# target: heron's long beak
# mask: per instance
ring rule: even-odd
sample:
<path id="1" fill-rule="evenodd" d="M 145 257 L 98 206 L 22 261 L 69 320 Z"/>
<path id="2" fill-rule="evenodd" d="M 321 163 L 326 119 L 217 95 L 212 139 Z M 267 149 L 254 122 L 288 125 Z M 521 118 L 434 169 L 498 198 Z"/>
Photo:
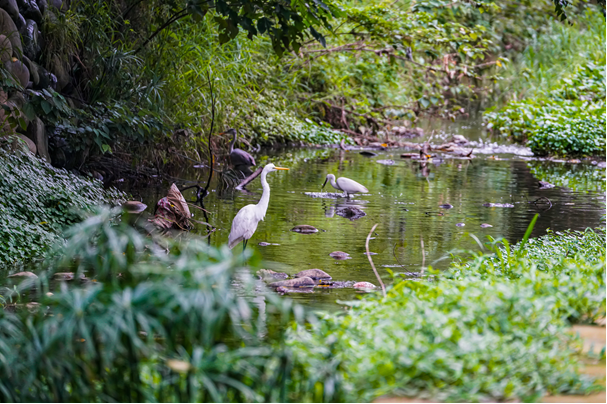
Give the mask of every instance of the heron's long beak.
<path id="1" fill-rule="evenodd" d="M 325 186 L 328 181 L 328 179 L 327 177 L 321 188 L 322 189 L 324 189 Z"/>
<path id="2" fill-rule="evenodd" d="M 277 167 L 274 168 L 277 170 L 289 170 L 289 168 Z"/>

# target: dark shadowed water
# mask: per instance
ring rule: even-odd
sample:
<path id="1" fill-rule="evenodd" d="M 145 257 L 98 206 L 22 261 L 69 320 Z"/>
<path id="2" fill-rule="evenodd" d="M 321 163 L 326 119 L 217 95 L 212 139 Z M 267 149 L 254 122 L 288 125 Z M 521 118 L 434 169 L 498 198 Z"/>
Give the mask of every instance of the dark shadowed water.
<path id="1" fill-rule="evenodd" d="M 506 239 L 513 243 L 522 238 L 533 215 L 541 213 L 532 236 L 544 235 L 545 230 L 582 229 L 602 225 L 605 212 L 604 170 L 590 165 L 531 161 L 524 149 L 509 147 L 491 149 L 479 144 L 475 160 L 455 159 L 440 155 L 427 164 L 400 158 L 401 150 L 378 151 L 377 157 L 363 157 L 358 151 L 333 149 L 293 149 L 277 151 L 263 151 L 255 156 L 260 166 L 270 162 L 291 170 L 269 173 L 268 178 L 271 189 L 271 198 L 265 221 L 261 223 L 248 245 L 262 256 L 265 268 L 293 274 L 305 269 L 320 268 L 339 281 L 365 281 L 378 284 L 365 253 L 365 240 L 373 224 L 379 224 L 370 243 L 374 264 L 386 282 L 391 279 L 388 272 L 418 274 L 423 264 L 444 270 L 449 264 L 449 253 L 458 249 L 480 249 L 472 234 L 485 243 L 488 236 Z M 261 185 L 258 178 L 248 186 L 248 191 L 238 191 L 224 185 L 220 176 L 214 176 L 210 194 L 204 200 L 209 222 L 219 229 L 210 236 L 210 244 L 221 245 L 227 242 L 232 220 L 242 206 L 257 202 L 261 195 Z M 348 177 L 366 186 L 370 192 L 350 199 L 313 197 L 305 193 L 318 192 L 327 173 Z M 549 189 L 538 189 L 538 179 L 531 172 L 538 172 L 538 164 L 542 170 L 550 172 L 577 172 L 583 179 L 593 175 L 599 180 L 577 190 L 562 186 Z M 295 300 L 315 308 L 334 309 L 339 307 L 335 300 L 349 300 L 358 292 L 352 289 L 315 289 L 313 293 L 291 295 Z M 169 186 L 129 190 L 132 194 L 139 193 L 151 208 L 165 194 Z M 179 176 L 186 180 L 200 180 L 203 185 L 209 173 L 203 169 L 187 168 Z M 345 207 L 357 207 L 367 215 L 357 220 L 349 220 L 336 214 Z M 312 225 L 321 231 L 314 234 L 301 234 L 290 231 L 295 225 Z M 350 254 L 351 259 L 338 261 L 328 255 L 336 250 Z M 195 200 L 194 190 L 183 192 L 187 200 Z M 206 226 L 196 225 L 195 233 L 206 234 Z M 485 207 L 486 203 L 506 204 L 513 207 Z M 384 165 L 376 161 L 394 159 L 395 165 Z M 196 219 L 205 220 L 200 211 L 192 209 Z M 177 182 L 180 188 L 191 184 L 186 182 Z M 452 205 L 451 209 L 440 208 L 446 204 Z M 236 246 L 234 253 L 240 252 L 242 247 Z M 329 186 L 324 191 L 337 192 Z M 486 223 L 493 227 L 480 227 Z M 261 242 L 273 245 L 260 246 Z"/>

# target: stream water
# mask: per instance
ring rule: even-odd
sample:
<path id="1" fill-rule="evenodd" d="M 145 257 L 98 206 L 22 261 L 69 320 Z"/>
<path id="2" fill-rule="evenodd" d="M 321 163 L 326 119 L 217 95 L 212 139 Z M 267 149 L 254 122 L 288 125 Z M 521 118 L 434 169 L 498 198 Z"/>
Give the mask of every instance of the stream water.
<path id="1" fill-rule="evenodd" d="M 442 129 L 442 135 L 433 136 L 432 142 L 441 143 L 440 137 L 461 134 L 474 140 L 476 158 L 471 160 L 457 159 L 439 154 L 428 164 L 401 158 L 402 150 L 375 151 L 377 156 L 365 157 L 356 150 L 324 149 L 297 149 L 263 150 L 255 155 L 258 165 L 271 163 L 291 169 L 268 174 L 271 198 L 265 221 L 261 222 L 248 246 L 261 254 L 265 268 L 292 275 L 304 269 L 319 268 L 330 274 L 337 281 L 366 281 L 378 285 L 365 252 L 365 241 L 373 224 L 378 224 L 370 244 L 373 262 L 384 280 L 390 282 L 388 271 L 413 275 L 421 272 L 422 264 L 444 270 L 450 263 L 450 251 L 481 248 L 471 235 L 485 243 L 487 237 L 504 238 L 513 243 L 521 239 L 535 213 L 541 213 L 532 236 L 544 235 L 546 230 L 583 229 L 604 224 L 605 204 L 604 169 L 592 165 L 534 161 L 526 149 L 516 146 L 498 146 L 483 138 L 478 128 L 460 124 Z M 261 195 L 261 185 L 258 178 L 242 192 L 226 186 L 220 175 L 214 177 L 203 206 L 209 211 L 208 221 L 218 229 L 209 237 L 212 245 L 226 244 L 232 220 L 241 207 L 257 202 Z M 306 193 L 319 192 L 327 173 L 348 177 L 366 186 L 370 192 L 347 199 L 341 198 L 312 197 Z M 333 310 L 339 308 L 336 300 L 349 300 L 359 292 L 351 288 L 341 289 L 315 288 L 313 293 L 291 294 L 292 298 L 312 308 Z M 580 181 L 597 178 L 581 189 L 559 186 L 549 189 L 539 189 L 536 172 L 563 172 L 576 175 Z M 166 193 L 168 185 L 144 188 L 128 187 L 128 191 L 142 198 L 151 209 Z M 206 182 L 208 171 L 189 166 L 177 175 L 182 179 L 177 184 L 181 189 L 195 181 Z M 354 221 L 337 214 L 345 207 L 357 207 L 367 215 Z M 314 226 L 320 231 L 313 234 L 302 234 L 291 231 L 294 226 L 304 224 Z M 335 251 L 347 252 L 352 259 L 336 260 L 328 255 Z M 197 224 L 194 233 L 207 234 L 207 227 Z M 195 190 L 184 191 L 187 200 L 195 200 Z M 205 220 L 200 210 L 192 209 L 197 220 Z M 380 164 L 380 160 L 394 160 L 394 165 Z M 502 207 L 485 207 L 486 203 L 503 204 Z M 336 192 L 328 184 L 324 191 Z M 450 209 L 440 208 L 446 204 L 453 205 Z M 272 243 L 263 247 L 258 243 Z M 240 244 L 233 251 L 240 252 Z M 480 227 L 486 223 L 493 227 Z"/>

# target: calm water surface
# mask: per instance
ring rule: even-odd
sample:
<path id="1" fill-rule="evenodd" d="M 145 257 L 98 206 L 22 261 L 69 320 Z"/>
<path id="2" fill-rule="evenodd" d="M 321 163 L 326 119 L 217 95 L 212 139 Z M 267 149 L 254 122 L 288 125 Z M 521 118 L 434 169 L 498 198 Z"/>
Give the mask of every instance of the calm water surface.
<path id="1" fill-rule="evenodd" d="M 600 225 L 605 211 L 605 183 L 599 183 L 589 190 L 577 191 L 564 187 L 540 190 L 532 171 L 539 163 L 526 156 L 505 153 L 487 154 L 479 147 L 476 159 L 470 160 L 439 158 L 426 165 L 399 157 L 403 150 L 379 151 L 377 157 L 367 158 L 352 150 L 290 149 L 263 151 L 255 156 L 260 166 L 271 162 L 291 169 L 270 173 L 267 178 L 271 188 L 270 204 L 265 220 L 261 222 L 248 245 L 262 256 L 265 268 L 293 274 L 305 269 L 320 268 L 339 281 L 366 281 L 378 284 L 365 253 L 365 240 L 373 224 L 379 224 L 369 245 L 373 260 L 384 281 L 390 280 L 389 272 L 415 274 L 421 271 L 423 264 L 444 270 L 449 264 L 449 253 L 458 249 L 480 249 L 471 234 L 486 242 L 488 237 L 504 238 L 513 243 L 521 239 L 534 213 L 541 213 L 532 236 L 544 235 L 546 230 L 583 229 Z M 226 186 L 220 175 L 214 177 L 210 195 L 204 199 L 204 207 L 210 211 L 208 221 L 219 229 L 209 238 L 212 245 L 226 244 L 232 220 L 241 207 L 258 201 L 262 192 L 259 178 L 248 185 L 248 191 L 238 191 Z M 369 190 L 368 194 L 357 195 L 349 200 L 311 197 L 305 193 L 318 192 L 327 173 L 348 177 L 366 186 Z M 335 301 L 350 299 L 360 292 L 350 289 L 315 289 L 314 293 L 290 295 L 297 301 L 313 308 L 334 310 L 340 307 Z M 604 182 L 604 171 L 591 166 L 541 162 L 543 169 L 562 170 L 565 165 L 581 172 L 582 177 L 599 174 Z M 141 195 L 148 206 L 153 207 L 158 199 L 165 196 L 168 186 L 128 190 L 132 193 Z M 178 176 L 185 181 L 176 182 L 181 189 L 197 179 L 203 185 L 209 173 L 203 169 L 186 168 Z M 339 209 L 348 206 L 361 208 L 367 215 L 355 221 L 336 215 Z M 290 231 L 295 225 L 311 225 L 321 230 L 314 234 L 301 234 Z M 337 261 L 328 255 L 335 250 L 349 253 L 352 259 Z M 515 207 L 484 207 L 485 203 L 511 204 Z M 187 200 L 195 200 L 194 190 L 183 192 Z M 382 165 L 377 160 L 394 159 L 395 165 Z M 194 231 L 204 235 L 207 229 L 198 224 Z M 200 211 L 192 208 L 196 219 L 205 220 Z M 261 247 L 260 242 L 278 244 Z M 453 205 L 451 209 L 440 208 L 444 204 Z M 480 224 L 489 224 L 494 227 L 482 228 Z M 328 185 L 325 191 L 337 192 Z M 496 151 L 513 151 L 506 148 Z"/>

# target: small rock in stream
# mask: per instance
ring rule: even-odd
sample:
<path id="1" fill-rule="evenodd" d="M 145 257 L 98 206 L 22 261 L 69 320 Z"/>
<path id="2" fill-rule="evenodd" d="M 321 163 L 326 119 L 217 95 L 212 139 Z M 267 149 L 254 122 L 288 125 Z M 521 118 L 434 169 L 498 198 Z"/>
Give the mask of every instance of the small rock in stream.
<path id="1" fill-rule="evenodd" d="M 302 289 L 294 289 L 282 286 L 280 286 L 276 288 L 276 292 L 277 292 L 282 295 L 290 293 L 314 293 L 312 288 Z"/>
<path id="2" fill-rule="evenodd" d="M 315 283 L 313 279 L 309 277 L 302 277 L 300 278 L 290 279 L 282 281 L 271 283 L 270 286 L 275 287 L 298 288 L 311 288 L 315 286 Z"/>
<path id="3" fill-rule="evenodd" d="M 457 223 L 456 226 L 459 227 L 464 227 L 465 225 L 465 223 Z"/>
<path id="4" fill-rule="evenodd" d="M 485 223 L 484 223 L 479 226 L 482 228 L 488 228 L 493 227 L 492 225 Z"/>
<path id="5" fill-rule="evenodd" d="M 447 203 L 439 205 L 439 208 L 445 209 L 449 209 L 453 208 L 453 205 L 449 204 L 450 203 Z"/>
<path id="6" fill-rule="evenodd" d="M 369 282 L 357 282 L 352 286 L 353 288 L 362 289 L 374 289 L 375 287 L 375 285 Z"/>
<path id="7" fill-rule="evenodd" d="M 556 187 L 552 184 L 546 181 L 538 181 L 539 189 L 548 189 Z"/>
<path id="8" fill-rule="evenodd" d="M 395 163 L 395 161 L 391 159 L 385 159 L 383 160 L 377 160 L 376 162 L 380 164 L 387 165 L 394 165 Z"/>
<path id="9" fill-rule="evenodd" d="M 318 231 L 319 230 L 314 227 L 309 225 L 298 225 L 291 229 L 291 231 L 300 233 L 305 234 L 317 233 Z"/>
<path id="10" fill-rule="evenodd" d="M 33 273 L 28 271 L 23 271 L 25 272 L 19 272 L 8 276 L 8 278 L 33 278 L 31 279 L 38 278 L 38 276 L 37 275 Z"/>
<path id="11" fill-rule="evenodd" d="M 369 151 L 362 151 L 358 154 L 360 154 L 366 157 L 370 157 L 377 156 L 377 154 L 373 152 Z"/>
<path id="12" fill-rule="evenodd" d="M 287 279 L 289 274 L 277 272 L 271 270 L 265 269 L 259 269 L 261 270 L 257 271 L 257 275 L 263 280 L 267 280 L 274 279 L 272 280 L 281 279 Z"/>
<path id="13" fill-rule="evenodd" d="M 347 253 L 340 251 L 336 251 L 331 253 L 328 255 L 337 260 L 342 260 L 351 259 L 351 258 L 348 253 Z"/>
<path id="14" fill-rule="evenodd" d="M 293 276 L 296 278 L 306 278 L 306 277 L 310 278 L 314 280 L 329 280 L 333 278 L 330 275 L 323 271 L 319 269 L 307 269 L 309 270 L 304 270 Z"/>
<path id="15" fill-rule="evenodd" d="M 263 247 L 268 246 L 279 246 L 280 244 L 264 242 L 259 242 L 258 245 Z"/>

